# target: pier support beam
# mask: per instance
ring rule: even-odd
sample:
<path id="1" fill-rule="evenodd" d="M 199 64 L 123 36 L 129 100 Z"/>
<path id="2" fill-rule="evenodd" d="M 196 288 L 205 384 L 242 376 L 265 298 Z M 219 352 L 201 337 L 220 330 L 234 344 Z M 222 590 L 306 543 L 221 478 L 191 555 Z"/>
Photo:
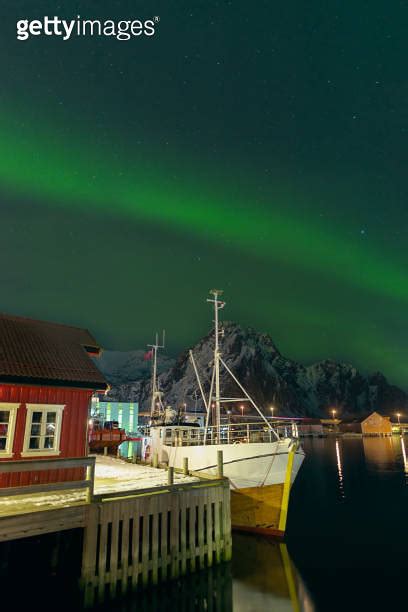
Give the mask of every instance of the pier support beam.
<path id="1" fill-rule="evenodd" d="M 217 453 L 217 476 L 220 478 L 224 477 L 223 476 L 223 452 L 222 450 L 218 450 Z"/>

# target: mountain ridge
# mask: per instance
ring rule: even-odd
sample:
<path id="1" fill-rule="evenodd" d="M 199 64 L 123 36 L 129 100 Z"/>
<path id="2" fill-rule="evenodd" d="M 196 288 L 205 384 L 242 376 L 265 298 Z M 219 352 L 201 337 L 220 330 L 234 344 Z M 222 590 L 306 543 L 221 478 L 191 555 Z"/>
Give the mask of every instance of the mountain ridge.
<path id="1" fill-rule="evenodd" d="M 325 359 L 306 366 L 282 355 L 270 335 L 257 332 L 251 327 L 244 328 L 233 322 L 224 322 L 220 346 L 225 362 L 258 405 L 267 411 L 270 406 L 274 406 L 274 415 L 320 417 L 328 415 L 331 409 L 336 408 L 339 414 L 357 414 L 376 409 L 389 414 L 408 408 L 408 396 L 402 389 L 390 384 L 381 372 L 365 375 L 351 364 Z M 203 404 L 187 349 L 175 361 L 161 353 L 159 360 L 159 385 L 164 394 L 165 402 L 175 407 L 180 407 L 185 404 L 202 410 Z M 127 361 L 122 376 L 114 375 L 110 378 L 106 363 L 103 372 L 112 386 L 107 396 L 110 400 L 125 401 L 138 401 L 142 409 L 147 409 L 150 403 L 150 362 L 143 362 L 134 379 L 124 380 L 133 360 Z M 194 345 L 193 352 L 198 369 L 208 392 L 213 348 L 213 330 Z M 234 381 L 222 376 L 221 393 L 232 397 L 242 394 Z M 140 363 L 144 351 L 133 351 L 135 362 Z M 249 402 L 243 402 L 247 415 L 251 411 Z M 239 406 L 235 406 L 234 411 L 239 412 Z"/>

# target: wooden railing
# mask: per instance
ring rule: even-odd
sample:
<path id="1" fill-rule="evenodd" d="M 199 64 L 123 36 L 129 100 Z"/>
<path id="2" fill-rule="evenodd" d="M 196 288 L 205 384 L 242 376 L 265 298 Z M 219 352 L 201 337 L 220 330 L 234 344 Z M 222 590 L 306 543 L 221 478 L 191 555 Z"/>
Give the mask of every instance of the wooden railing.
<path id="1" fill-rule="evenodd" d="M 61 491 L 75 489 L 88 489 L 87 501 L 92 502 L 94 494 L 95 466 L 95 457 L 65 458 L 44 459 L 40 459 L 35 461 L 20 460 L 0 462 L 0 474 L 5 473 L 12 473 L 42 471 L 81 468 L 86 468 L 86 476 L 84 480 L 37 484 L 33 485 L 24 485 L 16 487 L 6 487 L 0 488 L 0 497 L 48 492 Z"/>
<path id="2" fill-rule="evenodd" d="M 270 428 L 266 422 L 222 422 L 219 429 L 215 426 L 202 427 L 198 427 L 186 424 L 162 426 L 162 429 L 165 431 L 164 444 L 171 446 L 194 446 L 228 444 L 243 443 L 273 443 L 285 438 L 298 439 L 298 434 L 297 423 L 293 420 L 287 420 L 279 419 L 279 421 L 271 422 Z"/>
<path id="3" fill-rule="evenodd" d="M 84 537 L 82 576 L 86 605 L 94 605 L 97 599 L 102 602 L 108 587 L 113 598 L 120 591 L 124 594 L 132 588 L 153 584 L 231 559 L 231 528 L 229 483 L 227 479 L 221 478 L 146 489 L 96 496 L 95 502 L 89 506 Z"/>

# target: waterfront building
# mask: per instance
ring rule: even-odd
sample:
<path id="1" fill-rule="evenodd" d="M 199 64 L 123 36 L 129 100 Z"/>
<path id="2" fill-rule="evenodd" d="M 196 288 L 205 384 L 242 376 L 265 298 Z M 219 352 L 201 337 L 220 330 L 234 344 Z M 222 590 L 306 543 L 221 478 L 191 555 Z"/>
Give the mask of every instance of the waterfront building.
<path id="1" fill-rule="evenodd" d="M 322 424 L 323 430 L 324 432 L 329 433 L 334 433 L 338 432 L 338 429 L 341 422 L 341 419 L 337 418 L 323 418 L 325 419 L 320 419 L 320 423 Z"/>
<path id="2" fill-rule="evenodd" d="M 297 425 L 298 433 L 299 431 L 299 436 L 304 437 L 306 436 L 315 437 L 323 436 L 324 432 L 323 431 L 323 426 L 320 419 L 306 418 L 300 420 Z"/>
<path id="3" fill-rule="evenodd" d="M 85 329 L 9 315 L 0 314 L 0 462 L 14 463 L 11 473 L 0 473 L 0 487 L 10 487 L 76 480 L 80 479 L 84 468 L 58 469 L 43 471 L 27 471 L 27 465 L 22 472 L 17 471 L 16 460 L 35 462 L 37 466 L 39 460 L 81 458 L 87 456 L 87 432 L 89 408 L 92 395 L 96 391 L 105 391 L 108 384 L 93 362 L 91 358 L 99 355 L 100 349 L 92 335 Z"/>
<path id="4" fill-rule="evenodd" d="M 124 430 L 126 434 L 136 435 L 138 431 L 139 421 L 139 407 L 137 402 L 126 402 L 102 401 L 97 397 L 92 398 L 92 404 L 91 415 L 97 415 L 101 422 L 117 422 L 119 429 Z M 140 457 L 141 451 L 141 445 L 140 441 L 132 440 L 134 441 L 123 441 L 118 448 L 120 456 L 128 458 L 133 458 L 134 454 Z"/>
<path id="5" fill-rule="evenodd" d="M 339 428 L 341 433 L 352 433 L 361 434 L 367 436 L 374 436 L 391 435 L 392 431 L 392 424 L 389 416 L 382 415 L 376 411 L 371 413 L 342 419 Z"/>
<path id="6" fill-rule="evenodd" d="M 408 420 L 405 414 L 396 414 L 391 416 L 392 431 L 396 434 L 403 433 L 407 433 L 408 431 Z"/>
<path id="7" fill-rule="evenodd" d="M 138 427 L 139 408 L 137 402 L 125 402 L 101 401 L 97 398 L 92 399 L 92 409 L 103 421 L 117 421 L 120 428 L 125 429 L 127 433 L 133 433 L 137 431 Z"/>

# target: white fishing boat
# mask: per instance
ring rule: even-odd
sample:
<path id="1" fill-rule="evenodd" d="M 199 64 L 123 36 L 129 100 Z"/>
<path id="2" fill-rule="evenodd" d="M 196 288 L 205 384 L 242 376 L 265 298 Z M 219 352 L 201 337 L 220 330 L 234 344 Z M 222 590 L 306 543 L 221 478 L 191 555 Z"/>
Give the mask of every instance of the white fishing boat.
<path id="1" fill-rule="evenodd" d="M 219 310 L 226 305 L 220 298 L 222 291 L 211 290 L 212 298 L 207 300 L 214 305 L 214 352 L 210 388 L 206 394 L 191 350 L 190 356 L 206 413 L 205 427 L 178 419 L 175 411 L 165 407 L 157 381 L 157 352 L 160 347 L 156 336 L 156 343 L 151 345 L 153 361 L 151 408 L 151 424 L 148 442 L 151 459 L 156 453 L 156 460 L 178 469 L 183 468 L 183 460 L 187 457 L 189 469 L 193 471 L 217 475 L 218 450 L 223 452 L 223 473 L 230 480 L 231 492 L 231 512 L 233 528 L 282 537 L 285 531 L 290 489 L 304 458 L 304 453 L 300 446 L 295 422 L 268 419 L 247 392 L 223 359 L 220 346 Z M 243 401 L 250 404 L 258 418 L 245 422 L 231 422 L 231 404 Z M 222 397 L 220 379 L 222 371 L 234 380 L 242 395 L 242 397 Z"/>

